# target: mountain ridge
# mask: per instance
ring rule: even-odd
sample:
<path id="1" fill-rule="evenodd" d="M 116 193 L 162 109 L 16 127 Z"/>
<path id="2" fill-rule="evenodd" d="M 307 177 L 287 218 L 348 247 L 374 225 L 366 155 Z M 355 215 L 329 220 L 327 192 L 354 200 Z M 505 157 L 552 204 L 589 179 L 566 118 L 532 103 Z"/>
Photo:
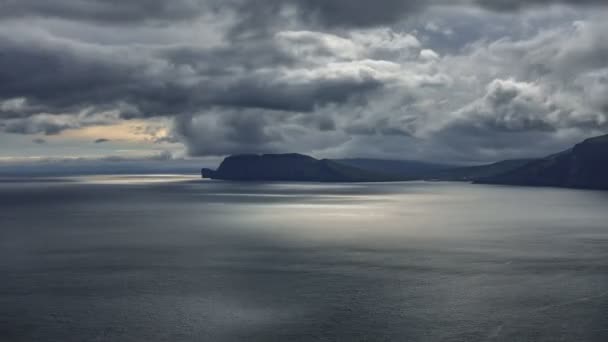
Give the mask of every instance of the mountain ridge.
<path id="1" fill-rule="evenodd" d="M 475 183 L 533 186 L 542 186 L 608 190 L 608 134 L 587 139 L 571 148 L 566 150 L 529 163 L 514 170 L 489 177 L 477 179 Z"/>
<path id="2" fill-rule="evenodd" d="M 203 178 L 234 181 L 297 181 L 320 182 L 379 182 L 429 180 L 469 181 L 480 175 L 492 175 L 509 170 L 520 164 L 515 165 L 510 161 L 472 167 L 461 167 L 445 164 L 438 164 L 408 160 L 358 159 L 316 159 L 306 155 L 294 153 L 286 154 L 243 154 L 226 157 L 217 170 L 207 169 L 202 169 L 201 174 Z"/>
<path id="3" fill-rule="evenodd" d="M 424 180 L 431 181 L 464 181 L 482 184 L 495 184 L 562 187 L 593 189 L 608 189 L 608 134 L 588 139 L 567 150 L 542 158 L 505 160 L 490 164 L 462 167 L 450 165 L 408 160 L 391 160 L 356 158 L 346 159 L 316 159 L 310 156 L 295 153 L 285 154 L 249 154 L 235 155 L 225 158 L 217 170 L 203 169 L 201 173 L 203 178 L 238 181 L 292 181 L 315 182 L 382 182 Z"/>
<path id="4" fill-rule="evenodd" d="M 265 154 L 261 155 L 249 154 L 235 155 L 225 158 L 217 170 L 203 169 L 202 174 L 203 178 L 238 181 L 295 181 L 318 182 L 373 182 L 393 180 L 399 180 L 395 177 L 373 172 L 373 171 L 361 169 L 347 165 L 328 159 L 318 159 L 302 154 L 291 153 L 287 154 Z"/>

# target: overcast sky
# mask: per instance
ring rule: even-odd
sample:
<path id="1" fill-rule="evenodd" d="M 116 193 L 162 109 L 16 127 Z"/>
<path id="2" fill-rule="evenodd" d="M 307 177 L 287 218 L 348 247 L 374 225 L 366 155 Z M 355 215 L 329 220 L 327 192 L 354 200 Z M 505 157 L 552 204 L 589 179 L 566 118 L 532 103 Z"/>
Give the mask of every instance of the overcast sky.
<path id="1" fill-rule="evenodd" d="M 109 157 L 166 159 L 199 157 L 211 161 L 233 153 L 299 152 L 321 157 L 370 157 L 472 163 L 542 155 L 558 151 L 582 139 L 608 132 L 608 6 L 601 0 L 307 0 L 0 0 L 0 163 L 43 158 L 84 157 L 105 160 Z"/>

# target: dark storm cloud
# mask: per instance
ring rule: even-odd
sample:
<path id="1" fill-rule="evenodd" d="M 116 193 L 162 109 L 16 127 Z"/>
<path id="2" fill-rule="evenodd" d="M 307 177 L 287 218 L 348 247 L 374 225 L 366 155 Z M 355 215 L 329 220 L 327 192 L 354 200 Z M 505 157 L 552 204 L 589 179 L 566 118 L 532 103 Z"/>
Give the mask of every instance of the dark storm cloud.
<path id="1" fill-rule="evenodd" d="M 209 11 L 213 9 L 209 1 L 199 0 L 174 0 L 170 1 L 160 0 L 59 0 L 50 1 L 29 0 L 1 0 L 0 4 L 1 8 L 0 17 L 8 18 L 25 17 L 51 17 L 87 21 L 130 25 L 145 21 L 170 21 L 196 18 L 205 11 Z"/>
<path id="2" fill-rule="evenodd" d="M 386 25 L 390 25 L 414 15 L 434 5 L 459 7 L 468 6 L 479 6 L 492 11 L 514 11 L 526 8 L 560 4 L 572 6 L 585 6 L 594 5 L 603 6 L 608 4 L 605 0 L 378 0 L 374 1 L 364 0 L 234 0 L 225 3 L 238 11 L 242 19 L 236 27 L 239 32 L 252 30 L 266 29 L 273 24 L 273 19 L 278 17 L 286 7 L 295 7 L 297 17 L 305 22 L 327 27 L 370 27 Z"/>
<path id="3" fill-rule="evenodd" d="M 492 133 L 551 132 L 569 128 L 604 129 L 607 110 L 605 76 L 607 41 L 602 27 L 574 26 L 552 35 L 532 33 L 537 39 L 512 38 L 504 28 L 485 42 L 484 32 L 494 24 L 484 18 L 492 13 L 553 4 L 600 5 L 605 1 L 534 0 L 530 1 L 483 0 L 437 1 L 392 0 L 179 0 L 175 1 L 153 0 L 130 1 L 120 0 L 0 0 L 0 131 L 25 134 L 59 134 L 62 130 L 109 123 L 113 120 L 169 116 L 174 118 L 174 134 L 157 141 L 182 141 L 191 155 L 218 155 L 243 152 L 310 151 L 331 149 L 340 154 L 339 145 L 349 140 L 351 149 L 380 147 L 391 152 L 403 147 L 400 142 L 390 147 L 387 141 L 423 136 L 432 140 L 436 132 L 448 146 L 463 146 L 457 137 L 481 130 Z M 481 32 L 475 38 L 460 37 L 459 48 L 448 54 L 420 40 L 419 29 L 402 29 L 402 21 L 435 5 L 448 6 L 453 12 L 473 6 L 491 9 L 480 13 L 473 30 Z M 385 137 L 387 142 L 357 147 L 356 142 Z M 589 104 L 575 103 L 572 98 L 589 98 Z"/>
<path id="4" fill-rule="evenodd" d="M 176 0 L 172 1 L 158 0 L 60 0 L 52 1 L 26 0 L 2 0 L 0 16 L 6 18 L 49 17 L 111 24 L 132 25 L 143 22 L 155 23 L 172 22 L 182 20 L 190 20 L 208 14 L 217 14 L 226 11 L 236 11 L 241 18 L 239 27 L 248 26 L 260 28 L 272 22 L 276 15 L 289 6 L 297 8 L 299 16 L 306 20 L 314 20 L 329 26 L 371 26 L 395 21 L 408 14 L 425 7 L 429 1 L 403 0 L 381 0 L 372 2 L 365 0 L 199 0 Z"/>
<path id="5" fill-rule="evenodd" d="M 320 130 L 318 121 L 311 119 L 312 114 L 295 115 L 289 112 L 267 111 L 257 109 L 243 110 L 228 110 L 216 108 L 212 111 L 198 115 L 181 115 L 175 118 L 174 132 L 185 145 L 190 156 L 222 156 L 230 154 L 296 152 L 309 153 L 314 150 L 339 145 L 350 139 L 341 132 L 333 132 L 329 136 L 323 133 L 329 130 Z M 296 119 L 300 117 L 305 118 L 306 124 Z"/>
<path id="6" fill-rule="evenodd" d="M 168 48 L 145 48 L 102 46 L 93 44 L 80 44 L 48 35 L 44 36 L 16 31 L 0 34 L 0 99 L 26 98 L 29 106 L 16 110 L 0 109 L 1 118 L 20 117 L 41 113 L 63 113 L 79 111 L 87 107 L 94 107 L 99 110 L 120 108 L 123 117 L 128 118 L 192 112 L 216 105 L 277 110 L 312 111 L 317 105 L 346 102 L 353 95 L 365 93 L 383 86 L 381 82 L 372 78 L 364 80 L 350 78 L 334 79 L 319 78 L 302 82 L 284 81 L 277 72 L 255 73 L 257 69 L 284 64 L 287 68 L 297 63 L 278 49 L 269 37 L 259 38 L 252 42 L 231 42 L 227 47 L 216 49 L 203 49 L 191 46 L 180 46 Z M 216 1 L 181 0 L 169 2 L 157 0 L 128 1 L 66 0 L 43 2 L 35 0 L 3 1 L 1 15 L 5 18 L 24 16 L 37 16 L 84 20 L 130 21 L 153 19 L 180 20 L 199 16 L 206 11 L 215 10 L 222 6 Z M 361 0 L 290 0 L 289 3 L 298 8 L 301 15 L 320 18 L 327 25 L 366 26 L 388 23 L 429 3 L 420 1 L 386 0 L 372 2 Z M 262 21 L 273 21 L 266 11 L 279 10 L 285 3 L 271 0 L 255 1 L 235 0 L 224 2 L 223 8 L 239 8 L 239 16 L 245 17 L 262 13 L 264 17 L 248 24 L 262 26 Z M 517 7 L 520 1 L 481 0 L 482 4 L 496 8 Z M 535 3 L 565 2 L 561 1 L 539 1 Z M 587 3 L 600 3 L 600 1 L 583 1 Z M 597 57 L 606 57 L 603 52 Z"/>
<path id="7" fill-rule="evenodd" d="M 10 99 L 24 97 L 35 108 L 29 114 L 36 114 L 43 110 L 53 113 L 73 110 L 87 106 L 111 103 L 133 81 L 131 77 L 137 67 L 120 61 L 118 53 L 112 55 L 106 51 L 83 47 L 79 49 L 67 42 L 31 38 L 15 32 L 15 35 L 0 33 L 0 65 L 4 66 L 0 73 L 0 82 L 3 86 L 0 91 L 0 98 Z M 26 108 L 21 114 L 27 114 Z"/>
<path id="8" fill-rule="evenodd" d="M 253 1 L 241 0 L 231 2 L 243 14 L 245 19 L 244 23 L 249 26 L 264 26 L 269 19 L 278 14 L 286 7 L 291 7 L 296 9 L 299 18 L 308 22 L 314 22 L 323 26 L 362 27 L 376 26 L 394 22 L 427 7 L 431 1 L 405 0 L 379 0 L 375 1 L 361 0 L 271 0 Z M 239 25 L 240 29 L 245 25 Z"/>
<path id="9" fill-rule="evenodd" d="M 363 94 L 382 87 L 382 82 L 371 78 L 360 80 L 348 78 L 342 79 L 321 79 L 300 84 L 284 82 L 270 82 L 266 80 L 255 79 L 251 80 L 243 80 L 229 88 L 229 91 L 220 94 L 215 101 L 216 104 L 236 107 L 307 112 L 314 110 L 315 106 L 334 102 L 343 103 L 356 94 Z"/>
<path id="10" fill-rule="evenodd" d="M 284 138 L 273 130 L 272 120 L 277 121 L 281 119 L 279 113 L 272 115 L 257 111 L 245 113 L 231 112 L 215 112 L 211 114 L 199 116 L 186 114 L 176 117 L 175 124 L 175 131 L 186 145 L 189 155 L 223 155 L 242 152 L 240 153 L 277 152 L 276 146 L 272 144 L 281 142 Z"/>
<path id="11" fill-rule="evenodd" d="M 390 23 L 426 7 L 431 1 L 407 0 L 380 0 L 372 2 L 365 0 L 175 0 L 171 1 L 159 0 L 61 0 L 51 1 L 29 0 L 2 0 L 0 16 L 6 18 L 49 17 L 109 24 L 134 25 L 142 22 L 163 23 L 194 19 L 207 14 L 217 14 L 226 11 L 236 11 L 240 17 L 238 28 L 263 28 L 270 24 L 282 10 L 288 7 L 294 7 L 301 18 L 308 21 L 315 21 L 328 26 L 370 26 Z"/>
<path id="12" fill-rule="evenodd" d="M 133 25 L 144 22 L 153 23 L 166 23 L 185 20 L 191 20 L 206 15 L 216 15 L 235 11 L 240 18 L 238 27 L 249 26 L 259 28 L 265 26 L 275 19 L 278 14 L 287 7 L 296 8 L 298 16 L 307 21 L 314 21 L 327 26 L 357 26 L 362 27 L 388 24 L 400 20 L 432 5 L 462 5 L 477 4 L 493 10 L 513 10 L 525 7 L 555 4 L 582 5 L 606 5 L 605 0 L 462 0 L 458 1 L 448 0 L 379 0 L 375 1 L 361 0 L 175 0 L 171 1 L 159 0 L 61 0 L 51 1 L 29 0 L 1 0 L 0 18 L 10 18 L 47 17 L 112 24 Z"/>
<path id="13" fill-rule="evenodd" d="M 491 11 L 506 12 L 558 4 L 578 7 L 595 5 L 603 6 L 608 4 L 605 0 L 378 0 L 374 1 L 364 0 L 234 0 L 226 1 L 219 6 L 238 13 L 239 20 L 233 28 L 233 32 L 243 35 L 271 33 L 287 7 L 295 9 L 295 16 L 301 21 L 318 27 L 333 28 L 365 28 L 391 25 L 420 14 L 423 11 L 434 6 L 471 7 L 480 7 Z"/>
<path id="14" fill-rule="evenodd" d="M 307 79 L 291 80 L 286 78 L 283 70 L 275 69 L 262 72 L 258 71 L 268 66 L 289 65 L 292 61 L 270 42 L 266 41 L 256 49 L 246 44 L 214 50 L 208 50 L 186 46 L 181 47 L 140 49 L 125 47 L 108 47 L 64 41 L 51 37 L 23 36 L 19 39 L 0 33 L 0 65 L 11 66 L 0 70 L 0 99 L 26 98 L 28 104 L 18 109 L 0 110 L 3 118 L 32 116 L 41 112 L 58 114 L 72 112 L 94 107 L 98 110 L 118 109 L 124 118 L 192 113 L 215 105 L 244 108 L 260 108 L 274 110 L 312 111 L 317 105 L 345 101 L 354 95 L 369 92 L 382 86 L 382 82 L 370 77 L 348 76 L 334 78 L 316 77 Z"/>
<path id="15" fill-rule="evenodd" d="M 325 25 L 369 26 L 392 23 L 433 5 L 465 5 L 473 3 L 494 10 L 514 10 L 532 6 L 559 4 L 578 6 L 583 5 L 607 5 L 606 0 L 471 0 L 379 0 L 375 1 L 361 0 L 290 0 L 301 10 L 303 15 L 312 17 L 317 16 Z"/>
<path id="16" fill-rule="evenodd" d="M 527 7 L 560 4 L 575 6 L 596 5 L 607 5 L 606 0 L 475 0 L 475 3 L 487 8 L 494 10 L 503 11 L 505 10 L 509 11 L 522 9 Z"/>
<path id="17" fill-rule="evenodd" d="M 11 120 L 0 122 L 0 130 L 8 133 L 25 134 L 35 134 L 42 133 L 46 135 L 55 135 L 66 129 L 75 128 L 79 126 L 79 123 L 74 120 L 57 120 L 48 116 L 34 116 L 34 117 Z"/>

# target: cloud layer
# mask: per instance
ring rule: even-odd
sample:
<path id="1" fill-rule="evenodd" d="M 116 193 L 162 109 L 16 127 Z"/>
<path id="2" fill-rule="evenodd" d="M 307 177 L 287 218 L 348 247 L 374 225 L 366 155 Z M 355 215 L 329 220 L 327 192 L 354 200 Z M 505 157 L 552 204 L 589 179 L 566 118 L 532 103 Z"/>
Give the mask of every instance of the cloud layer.
<path id="1" fill-rule="evenodd" d="M 327 156 L 366 156 L 435 159 L 470 162 L 525 156 L 556 150 L 589 135 L 598 134 L 608 129 L 608 28 L 601 16 L 607 13 L 603 1 L 509 1 L 505 0 L 419 1 L 382 0 L 377 2 L 344 0 L 320 1 L 181 0 L 169 2 L 157 0 L 126 1 L 64 0 L 49 2 L 24 0 L 3 2 L 0 18 L 0 127 L 1 134 L 61 134 L 63 130 L 118 123 L 125 120 L 167 117 L 172 119 L 171 135 L 153 141 L 179 141 L 192 156 L 215 156 L 247 152 L 301 152 Z"/>

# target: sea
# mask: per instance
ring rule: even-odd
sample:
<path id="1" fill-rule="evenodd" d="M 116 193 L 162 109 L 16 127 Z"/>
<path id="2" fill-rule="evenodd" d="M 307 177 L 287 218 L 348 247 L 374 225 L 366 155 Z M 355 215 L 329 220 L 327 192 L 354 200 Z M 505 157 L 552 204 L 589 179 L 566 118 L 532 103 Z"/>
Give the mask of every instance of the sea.
<path id="1" fill-rule="evenodd" d="M 187 175 L 134 175 L 0 180 L 0 342 L 37 341 L 220 341 L 401 341 L 608 342 L 608 192 L 561 189 L 476 185 L 464 183 L 420 182 L 340 184 L 304 183 L 246 183 L 203 180 Z"/>

